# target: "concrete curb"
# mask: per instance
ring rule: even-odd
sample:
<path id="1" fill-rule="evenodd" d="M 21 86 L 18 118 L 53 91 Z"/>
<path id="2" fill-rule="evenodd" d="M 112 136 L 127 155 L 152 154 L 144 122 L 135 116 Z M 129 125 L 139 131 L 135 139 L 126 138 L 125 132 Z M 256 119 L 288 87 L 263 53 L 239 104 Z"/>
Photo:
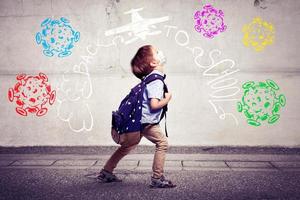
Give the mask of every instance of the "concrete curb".
<path id="1" fill-rule="evenodd" d="M 300 147 L 278 147 L 276 146 L 272 147 L 256 146 L 258 147 L 242 146 L 181 146 L 170 146 L 167 153 L 174 154 L 195 154 L 199 153 L 212 154 L 300 154 Z M 44 154 L 99 154 L 103 155 L 110 154 L 118 148 L 116 144 L 115 146 L 35 146 L 13 147 L 8 147 L 0 146 L 0 154 L 29 154 L 33 153 Z M 155 149 L 154 145 L 152 146 L 144 145 L 140 145 L 131 152 L 137 154 L 146 154 L 153 153 Z"/>

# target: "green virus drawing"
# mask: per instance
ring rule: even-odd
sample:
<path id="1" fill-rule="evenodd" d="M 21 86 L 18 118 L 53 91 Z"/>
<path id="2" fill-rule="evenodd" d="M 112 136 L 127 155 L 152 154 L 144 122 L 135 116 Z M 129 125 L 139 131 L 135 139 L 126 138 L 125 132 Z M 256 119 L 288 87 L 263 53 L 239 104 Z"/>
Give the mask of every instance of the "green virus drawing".
<path id="1" fill-rule="evenodd" d="M 242 87 L 244 89 L 243 96 L 241 102 L 237 102 L 237 108 L 239 112 L 243 112 L 247 119 L 248 124 L 254 126 L 260 126 L 262 122 L 266 121 L 270 124 L 274 124 L 278 120 L 280 116 L 279 114 L 280 108 L 284 107 L 286 103 L 286 97 L 282 94 L 278 95 L 279 86 L 275 82 L 271 80 L 266 80 L 266 82 L 261 82 L 255 83 L 254 81 L 250 81 L 243 84 Z"/>

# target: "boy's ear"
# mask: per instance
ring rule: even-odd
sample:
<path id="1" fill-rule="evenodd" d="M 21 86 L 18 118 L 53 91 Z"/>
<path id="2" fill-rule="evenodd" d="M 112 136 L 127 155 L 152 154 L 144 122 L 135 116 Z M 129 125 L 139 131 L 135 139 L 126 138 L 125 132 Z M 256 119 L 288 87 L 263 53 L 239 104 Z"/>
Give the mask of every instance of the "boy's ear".
<path id="1" fill-rule="evenodd" d="M 153 67 L 157 67 L 159 65 L 158 61 L 154 60 L 150 62 L 150 66 Z"/>

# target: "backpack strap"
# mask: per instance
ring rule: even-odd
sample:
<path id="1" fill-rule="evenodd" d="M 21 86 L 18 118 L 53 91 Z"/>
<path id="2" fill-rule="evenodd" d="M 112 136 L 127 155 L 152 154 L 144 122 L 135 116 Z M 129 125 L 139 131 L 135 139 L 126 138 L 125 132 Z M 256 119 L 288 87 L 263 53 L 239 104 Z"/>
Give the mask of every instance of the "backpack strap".
<path id="1" fill-rule="evenodd" d="M 168 92 L 168 90 L 167 86 L 164 81 L 164 80 L 166 77 L 166 75 L 163 76 L 158 74 L 153 74 L 149 75 L 148 77 L 146 77 L 143 79 L 141 80 L 145 82 L 145 84 L 147 84 L 153 81 L 158 79 L 162 81 L 164 85 L 164 92 Z"/>
<path id="2" fill-rule="evenodd" d="M 165 97 L 165 93 L 169 91 L 168 90 L 167 86 L 164 81 L 164 80 L 166 77 L 166 75 L 162 76 L 163 75 L 152 73 L 154 74 L 152 74 L 148 76 L 141 80 L 144 81 L 146 85 L 147 84 L 153 81 L 158 79 L 162 81 L 164 85 L 164 90 L 163 97 Z M 163 111 L 160 118 L 160 122 L 165 116 L 165 129 L 166 137 L 168 137 L 167 128 L 166 120 L 167 116 L 166 113 L 168 109 L 168 107 L 166 104 L 163 108 Z"/>
<path id="3" fill-rule="evenodd" d="M 144 83 L 147 84 L 153 81 L 158 79 L 163 81 L 164 82 L 165 77 L 166 79 L 166 75 L 163 76 L 159 74 L 153 73 L 154 74 L 150 74 L 150 75 L 143 78 L 142 81 L 146 82 Z"/>

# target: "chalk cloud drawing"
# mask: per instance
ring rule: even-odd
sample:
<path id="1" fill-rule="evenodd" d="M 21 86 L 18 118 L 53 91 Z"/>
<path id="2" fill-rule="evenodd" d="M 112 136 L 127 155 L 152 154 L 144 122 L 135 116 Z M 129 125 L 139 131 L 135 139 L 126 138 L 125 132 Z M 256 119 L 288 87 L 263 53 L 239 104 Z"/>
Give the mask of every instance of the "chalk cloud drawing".
<path id="1" fill-rule="evenodd" d="M 51 86 L 48 82 L 48 78 L 44 73 L 40 73 L 35 76 L 23 74 L 17 75 L 16 80 L 18 81 L 13 88 L 10 88 L 8 92 L 8 98 L 10 102 L 15 101 L 17 106 L 15 111 L 22 116 L 26 116 L 30 113 L 35 114 L 40 117 L 46 114 L 49 109 L 45 106 L 48 102 L 51 106 L 54 102 L 56 97 L 56 90 L 51 90 Z"/>
<path id="2" fill-rule="evenodd" d="M 63 17 L 62 16 L 59 20 L 48 18 L 44 20 L 41 24 L 41 28 L 42 28 L 41 32 L 38 32 L 35 37 L 37 44 L 41 44 L 44 50 L 43 51 L 44 55 L 51 57 L 57 53 L 59 58 L 65 57 L 71 55 L 71 50 L 74 46 L 74 43 L 78 42 L 80 38 L 80 33 L 72 28 L 69 20 Z"/>
<path id="3" fill-rule="evenodd" d="M 208 4 L 202 7 L 204 8 L 200 11 L 197 11 L 194 13 L 195 25 L 194 27 L 197 32 L 202 33 L 204 37 L 212 39 L 215 36 L 223 32 L 227 29 L 227 27 L 224 23 L 224 14 L 222 10 L 218 10 L 213 7 L 212 5 Z"/>
<path id="4" fill-rule="evenodd" d="M 237 103 L 237 108 L 239 112 L 243 112 L 246 118 L 249 125 L 256 126 L 260 126 L 262 122 L 266 121 L 270 124 L 275 123 L 280 118 L 279 112 L 280 108 L 286 106 L 286 97 L 282 94 L 278 95 L 279 86 L 272 80 L 266 80 L 266 82 L 259 82 L 255 83 L 254 81 L 250 81 L 243 84 L 242 87 L 244 90 L 242 101 Z"/>
<path id="5" fill-rule="evenodd" d="M 205 51 L 202 47 L 198 46 L 191 46 L 190 42 L 190 38 L 188 32 L 180 29 L 176 26 L 170 25 L 165 25 L 166 30 L 166 37 L 169 38 L 173 30 L 175 43 L 189 51 L 190 51 L 194 58 L 194 62 L 198 68 L 202 70 L 203 77 L 212 77 L 212 79 L 206 82 L 206 85 L 209 86 L 212 91 L 213 92 L 209 94 L 210 98 L 207 102 L 211 105 L 215 112 L 221 120 L 232 119 L 237 126 L 239 123 L 236 117 L 233 113 L 225 111 L 222 104 L 229 102 L 235 102 L 240 99 L 234 97 L 239 93 L 240 89 L 237 85 L 238 79 L 231 77 L 236 73 L 241 70 L 235 66 L 235 61 L 231 59 L 227 58 L 223 59 L 215 58 L 214 56 L 219 57 L 222 53 L 220 50 L 216 49 L 209 51 L 209 56 L 211 63 L 207 65 L 202 65 L 201 60 L 204 55 Z"/>
<path id="6" fill-rule="evenodd" d="M 75 132 L 91 131 L 93 127 L 93 116 L 90 109 L 87 100 L 92 96 L 93 92 L 92 84 L 89 71 L 88 70 L 87 63 L 82 62 L 78 65 L 74 65 L 72 70 L 65 71 L 63 75 L 63 80 L 57 90 L 58 92 L 58 96 L 57 100 L 58 104 L 57 111 L 57 115 L 60 120 L 67 122 L 71 130 Z"/>
<path id="7" fill-rule="evenodd" d="M 145 40 L 147 36 L 152 35 L 157 35 L 161 33 L 161 31 L 157 29 L 157 24 L 165 22 L 169 20 L 168 16 L 157 18 L 150 18 L 146 19 L 141 16 L 138 12 L 142 10 L 143 10 L 143 8 L 139 8 L 137 9 L 132 9 L 128 11 L 124 12 L 124 14 L 131 14 L 131 22 L 128 24 L 115 28 L 105 31 L 105 36 L 111 36 L 118 35 L 123 33 L 127 33 L 129 37 L 133 37 L 131 39 L 127 40 L 124 41 L 125 44 L 129 44 L 139 39 L 144 40 Z"/>
<path id="8" fill-rule="evenodd" d="M 269 45 L 273 44 L 275 36 L 275 30 L 273 25 L 263 20 L 259 17 L 254 17 L 251 23 L 244 25 L 242 30 L 244 34 L 243 41 L 242 39 L 243 43 L 246 47 L 253 47 L 254 50 L 258 52 L 263 51 L 267 45 Z"/>

